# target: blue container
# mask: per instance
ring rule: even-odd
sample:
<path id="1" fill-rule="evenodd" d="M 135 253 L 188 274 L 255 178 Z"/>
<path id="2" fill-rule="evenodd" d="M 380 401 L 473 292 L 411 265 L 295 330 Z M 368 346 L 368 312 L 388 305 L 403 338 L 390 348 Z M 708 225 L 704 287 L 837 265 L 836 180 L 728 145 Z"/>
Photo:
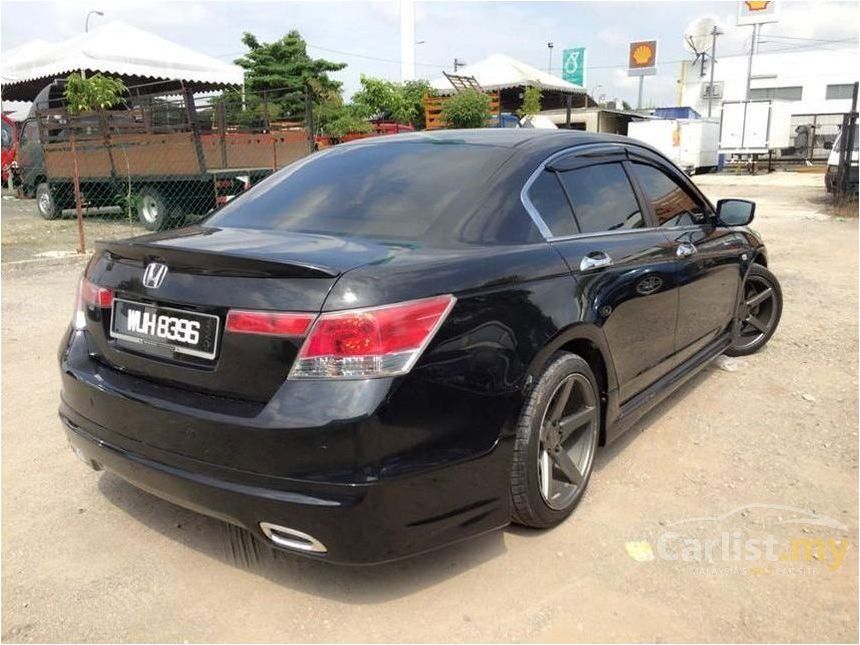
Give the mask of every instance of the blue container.
<path id="1" fill-rule="evenodd" d="M 664 119 L 697 119 L 701 118 L 700 116 L 693 108 L 684 106 L 686 107 L 670 107 L 656 108 L 654 111 L 654 116 Z"/>

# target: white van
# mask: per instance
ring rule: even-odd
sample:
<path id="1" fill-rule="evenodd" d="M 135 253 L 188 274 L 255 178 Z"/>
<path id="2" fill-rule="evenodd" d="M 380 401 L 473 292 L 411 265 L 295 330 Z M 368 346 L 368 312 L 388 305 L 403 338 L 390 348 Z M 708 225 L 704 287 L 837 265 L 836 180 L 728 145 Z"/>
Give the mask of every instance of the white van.
<path id="1" fill-rule="evenodd" d="M 828 157 L 825 178 L 825 185 L 827 192 L 833 192 L 838 170 L 840 151 L 842 147 L 843 134 L 841 131 L 837 136 Z M 853 190 L 856 192 L 858 188 L 858 127 L 855 123 L 854 130 L 854 147 L 851 157 L 851 163 L 849 175 L 849 185 L 853 186 Z"/>

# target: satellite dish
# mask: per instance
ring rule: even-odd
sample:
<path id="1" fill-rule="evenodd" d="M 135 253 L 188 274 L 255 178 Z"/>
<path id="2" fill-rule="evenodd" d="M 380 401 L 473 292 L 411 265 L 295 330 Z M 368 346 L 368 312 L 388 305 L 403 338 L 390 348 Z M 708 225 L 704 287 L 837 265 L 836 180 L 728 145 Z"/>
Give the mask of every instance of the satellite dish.
<path id="1" fill-rule="evenodd" d="M 696 19 L 689 24 L 685 30 L 683 40 L 683 44 L 686 50 L 695 56 L 696 60 L 710 48 L 713 28 L 717 26 L 717 19 L 713 16 L 707 15 Z"/>

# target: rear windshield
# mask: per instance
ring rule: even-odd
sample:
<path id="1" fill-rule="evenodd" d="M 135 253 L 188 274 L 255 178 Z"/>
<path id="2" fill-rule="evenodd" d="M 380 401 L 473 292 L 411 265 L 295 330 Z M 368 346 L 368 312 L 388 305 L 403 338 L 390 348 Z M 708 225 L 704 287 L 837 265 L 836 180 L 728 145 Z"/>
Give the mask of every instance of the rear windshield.
<path id="1" fill-rule="evenodd" d="M 436 227 L 432 237 L 440 237 L 439 228 L 452 230 L 457 226 L 446 218 L 464 218 L 479 202 L 482 187 L 488 178 L 510 154 L 510 149 L 445 140 L 430 142 L 385 142 L 338 146 L 299 161 L 270 177 L 245 194 L 235 199 L 206 221 L 209 226 L 263 229 L 406 240 L 419 240 L 430 234 L 430 229 Z"/>

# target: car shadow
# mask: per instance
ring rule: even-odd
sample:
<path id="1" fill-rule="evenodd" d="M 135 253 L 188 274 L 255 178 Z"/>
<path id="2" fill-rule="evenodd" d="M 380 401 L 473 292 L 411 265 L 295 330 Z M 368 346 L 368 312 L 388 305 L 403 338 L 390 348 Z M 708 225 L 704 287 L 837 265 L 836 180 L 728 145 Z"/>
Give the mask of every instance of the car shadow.
<path id="1" fill-rule="evenodd" d="M 521 537 L 539 538 L 547 532 L 513 525 L 438 550 L 397 561 L 373 566 L 341 566 L 273 549 L 245 530 L 177 506 L 136 488 L 113 474 L 106 472 L 100 476 L 98 486 L 105 499 L 140 523 L 170 539 L 227 565 L 252 572 L 280 585 L 342 602 L 354 604 L 373 604 L 407 596 L 437 584 L 507 553 L 504 540 L 505 532 Z M 595 473 L 599 472 L 611 459 L 662 419 L 677 401 L 704 382 L 713 368 L 705 368 L 650 411 L 625 434 L 608 447 L 600 448 L 595 459 Z"/>
<path id="2" fill-rule="evenodd" d="M 98 488 L 106 500 L 138 522 L 164 536 L 224 564 L 253 573 L 285 587 L 350 604 L 373 604 L 408 596 L 505 554 L 504 531 L 496 530 L 465 541 L 406 559 L 372 566 L 355 566 L 337 565 L 273 549 L 246 530 L 177 506 L 141 490 L 108 471 L 99 477 Z"/>

